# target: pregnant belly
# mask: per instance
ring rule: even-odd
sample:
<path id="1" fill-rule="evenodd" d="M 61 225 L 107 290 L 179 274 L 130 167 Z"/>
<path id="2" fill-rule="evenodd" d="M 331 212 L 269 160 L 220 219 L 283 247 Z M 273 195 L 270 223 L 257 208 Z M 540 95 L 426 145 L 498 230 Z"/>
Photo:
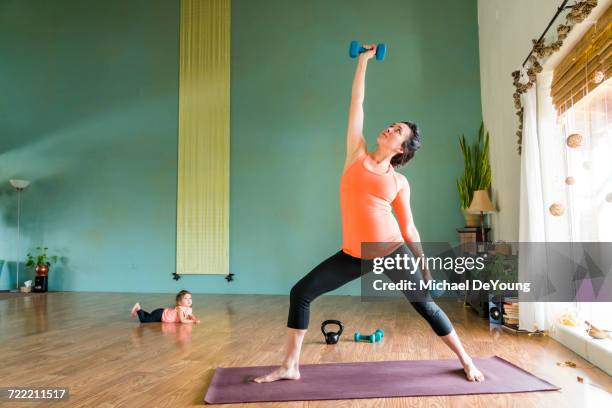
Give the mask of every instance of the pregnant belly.
<path id="1" fill-rule="evenodd" d="M 343 249 L 348 253 L 354 256 L 370 259 L 374 257 L 387 255 L 398 247 L 398 243 L 404 243 L 399 226 L 394 216 L 388 213 L 370 214 L 352 217 L 347 217 L 343 230 Z M 362 255 L 362 243 L 373 243 L 364 246 L 365 251 Z"/>

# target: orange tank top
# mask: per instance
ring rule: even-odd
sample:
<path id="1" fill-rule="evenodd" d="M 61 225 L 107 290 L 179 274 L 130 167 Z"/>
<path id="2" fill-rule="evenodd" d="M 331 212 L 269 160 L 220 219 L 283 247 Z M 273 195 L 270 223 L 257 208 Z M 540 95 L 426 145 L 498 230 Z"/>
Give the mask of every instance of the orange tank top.
<path id="1" fill-rule="evenodd" d="M 162 315 L 162 322 L 169 323 L 175 322 L 176 323 L 180 323 L 180 318 L 179 313 L 183 313 L 186 317 L 187 316 L 192 314 L 192 308 L 183 306 L 178 306 L 170 308 L 165 308 Z"/>
<path id="2" fill-rule="evenodd" d="M 366 169 L 364 164 L 367 154 L 363 154 L 350 165 L 341 176 L 340 183 L 340 202 L 342 218 L 343 243 L 342 250 L 353 257 L 362 258 L 362 243 L 387 243 L 385 255 L 396 249 L 404 242 L 399 225 L 392 212 L 392 203 L 395 199 L 399 191 L 399 179 L 391 165 L 385 174 L 379 174 Z M 367 254 L 364 254 L 364 258 L 373 258 Z M 382 245 L 377 245 L 380 250 Z"/>

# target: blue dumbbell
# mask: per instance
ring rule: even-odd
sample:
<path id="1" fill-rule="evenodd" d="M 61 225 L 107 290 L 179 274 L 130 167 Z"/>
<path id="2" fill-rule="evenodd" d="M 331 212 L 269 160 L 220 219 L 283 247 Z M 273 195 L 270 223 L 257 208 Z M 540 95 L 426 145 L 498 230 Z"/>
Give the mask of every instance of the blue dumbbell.
<path id="1" fill-rule="evenodd" d="M 361 46 L 358 41 L 351 41 L 349 49 L 349 55 L 351 58 L 355 58 L 361 53 L 362 53 L 368 50 Z M 377 45 L 376 50 L 376 60 L 381 61 L 385 59 L 386 53 L 386 45 L 381 43 Z"/>
<path id="2" fill-rule="evenodd" d="M 366 341 L 372 343 L 379 342 L 384 337 L 384 333 L 381 329 L 377 329 L 373 334 L 369 335 L 363 335 L 358 332 L 357 331 L 354 335 L 354 339 L 356 342 L 361 341 Z"/>

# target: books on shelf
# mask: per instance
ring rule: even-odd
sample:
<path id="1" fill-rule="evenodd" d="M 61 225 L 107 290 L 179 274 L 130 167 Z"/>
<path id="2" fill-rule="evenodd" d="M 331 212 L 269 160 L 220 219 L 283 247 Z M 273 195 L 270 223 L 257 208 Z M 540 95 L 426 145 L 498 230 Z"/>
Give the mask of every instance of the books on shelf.
<path id="1" fill-rule="evenodd" d="M 503 304 L 503 324 L 508 327 L 512 329 L 518 329 L 519 321 L 519 305 L 518 298 L 505 298 Z"/>

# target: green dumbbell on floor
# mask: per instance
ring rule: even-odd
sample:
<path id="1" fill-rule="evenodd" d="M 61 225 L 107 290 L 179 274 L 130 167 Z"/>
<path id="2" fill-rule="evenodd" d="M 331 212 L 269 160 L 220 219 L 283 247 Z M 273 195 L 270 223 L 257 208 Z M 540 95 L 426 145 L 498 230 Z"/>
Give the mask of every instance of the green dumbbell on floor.
<path id="1" fill-rule="evenodd" d="M 358 342 L 359 341 L 366 341 L 372 343 L 379 342 L 384 336 L 384 331 L 381 329 L 377 329 L 373 334 L 369 335 L 363 335 L 358 332 L 357 331 L 354 335 L 354 340 Z"/>
<path id="2" fill-rule="evenodd" d="M 357 331 L 354 335 L 354 340 L 357 342 L 362 341 L 366 341 L 372 343 L 374 343 L 380 341 L 380 339 L 377 334 L 367 335 L 363 335 L 358 332 Z"/>

